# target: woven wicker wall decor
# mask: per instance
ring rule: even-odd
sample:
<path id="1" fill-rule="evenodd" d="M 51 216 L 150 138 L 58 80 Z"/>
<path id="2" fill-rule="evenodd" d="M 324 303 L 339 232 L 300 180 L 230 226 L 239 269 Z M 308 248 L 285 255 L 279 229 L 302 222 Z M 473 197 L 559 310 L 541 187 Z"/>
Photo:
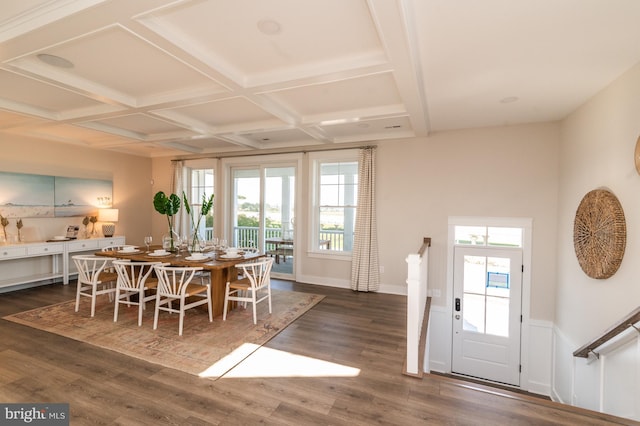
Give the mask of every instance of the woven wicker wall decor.
<path id="1" fill-rule="evenodd" d="M 574 224 L 574 248 L 581 268 L 589 277 L 597 279 L 607 279 L 616 273 L 623 259 L 626 243 L 626 224 L 623 209 L 617 198 L 612 192 L 602 189 L 597 189 L 589 192 L 584 196 L 577 209 Z"/>

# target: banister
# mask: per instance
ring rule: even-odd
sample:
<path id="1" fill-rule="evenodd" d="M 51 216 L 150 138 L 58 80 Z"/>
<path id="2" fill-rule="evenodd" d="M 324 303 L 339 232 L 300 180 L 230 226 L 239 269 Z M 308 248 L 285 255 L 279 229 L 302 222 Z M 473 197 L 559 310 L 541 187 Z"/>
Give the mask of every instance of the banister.
<path id="1" fill-rule="evenodd" d="M 422 257 L 422 256 L 428 247 L 430 247 L 431 243 L 431 238 L 429 237 L 423 237 L 423 243 L 419 250 L 418 251 L 418 255 Z"/>
<path id="2" fill-rule="evenodd" d="M 587 358 L 592 351 L 595 354 L 594 350 L 608 341 L 620 334 L 627 329 L 631 327 L 635 328 L 639 333 L 640 331 L 635 325 L 638 322 L 640 322 L 640 307 L 638 307 L 610 328 L 605 331 L 598 337 L 573 352 L 573 356 L 578 357 Z"/>

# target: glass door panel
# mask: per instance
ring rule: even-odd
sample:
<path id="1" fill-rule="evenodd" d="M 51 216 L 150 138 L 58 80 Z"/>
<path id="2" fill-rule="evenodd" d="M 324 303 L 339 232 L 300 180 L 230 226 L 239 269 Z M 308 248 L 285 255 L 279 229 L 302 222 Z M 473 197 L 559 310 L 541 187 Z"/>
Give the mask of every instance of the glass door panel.
<path id="1" fill-rule="evenodd" d="M 256 247 L 261 251 L 274 258 L 273 275 L 288 278 L 294 274 L 295 258 L 295 244 L 296 238 L 294 226 L 295 222 L 295 166 L 264 167 L 232 169 L 233 191 L 234 206 L 233 211 L 233 221 L 234 227 L 231 245 L 239 247 Z"/>
<path id="2" fill-rule="evenodd" d="M 260 234 L 262 227 L 261 188 L 260 169 L 233 169 L 233 198 L 234 202 L 233 215 L 233 232 L 232 239 L 228 244 L 237 247 L 260 247 Z"/>
<path id="3" fill-rule="evenodd" d="M 264 191 L 265 195 L 265 240 L 268 253 L 272 253 L 275 258 L 274 266 L 272 270 L 274 274 L 293 274 L 294 258 L 294 246 L 295 236 L 294 231 L 295 191 L 295 167 L 270 167 L 265 169 L 266 178 Z"/>

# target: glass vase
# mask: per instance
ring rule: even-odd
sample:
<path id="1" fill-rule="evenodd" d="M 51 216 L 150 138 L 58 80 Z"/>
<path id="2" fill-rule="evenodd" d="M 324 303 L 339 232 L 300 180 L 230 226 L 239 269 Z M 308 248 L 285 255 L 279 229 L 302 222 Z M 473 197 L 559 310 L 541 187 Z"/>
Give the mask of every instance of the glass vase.
<path id="1" fill-rule="evenodd" d="M 204 251 L 205 245 L 205 240 L 201 234 L 198 230 L 193 230 L 189 238 L 187 250 L 191 253 L 200 253 Z"/>
<path id="2" fill-rule="evenodd" d="M 171 252 L 177 252 L 180 246 L 180 239 L 177 233 L 172 229 L 170 229 L 168 234 L 162 236 L 162 246 L 164 250 Z"/>

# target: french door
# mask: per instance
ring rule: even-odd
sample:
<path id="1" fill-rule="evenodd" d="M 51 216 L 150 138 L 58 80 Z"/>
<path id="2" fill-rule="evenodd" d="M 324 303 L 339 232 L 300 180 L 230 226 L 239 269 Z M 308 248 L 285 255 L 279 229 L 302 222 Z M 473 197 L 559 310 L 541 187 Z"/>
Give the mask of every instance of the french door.
<path id="1" fill-rule="evenodd" d="M 287 278 L 293 277 L 295 272 L 295 207 L 296 163 L 264 166 L 236 167 L 231 168 L 232 184 L 232 214 L 233 232 L 232 239 L 229 243 L 239 247 L 255 247 L 275 259 L 272 275 Z"/>
<path id="2" fill-rule="evenodd" d="M 518 248 L 466 247 L 461 246 L 454 249 L 454 290 L 452 366 L 452 372 L 503 383 L 520 386 L 520 375 L 522 264 L 522 250 Z"/>

